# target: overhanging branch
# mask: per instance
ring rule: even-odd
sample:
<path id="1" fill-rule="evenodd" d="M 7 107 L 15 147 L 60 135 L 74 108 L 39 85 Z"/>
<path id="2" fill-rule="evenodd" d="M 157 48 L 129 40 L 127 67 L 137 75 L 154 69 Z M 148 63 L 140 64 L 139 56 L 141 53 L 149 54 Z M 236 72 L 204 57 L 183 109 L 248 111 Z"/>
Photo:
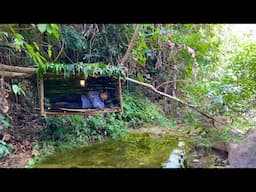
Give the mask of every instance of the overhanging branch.
<path id="1" fill-rule="evenodd" d="M 22 73 L 35 74 L 37 70 L 37 68 L 27 67 L 12 66 L 10 65 L 0 64 L 0 71 L 4 71 L 13 72 Z"/>
<path id="2" fill-rule="evenodd" d="M 135 83 L 149 88 L 156 93 L 157 93 L 163 96 L 167 97 L 180 103 L 181 104 L 194 108 L 196 107 L 196 106 L 189 104 L 183 101 L 178 98 L 172 96 L 163 92 L 157 90 L 153 85 L 141 82 L 127 77 L 126 80 L 130 81 Z"/>
<path id="3" fill-rule="evenodd" d="M 0 76 L 4 76 L 9 78 L 20 77 L 22 78 L 31 76 L 33 74 L 25 73 L 20 73 L 14 72 L 4 71 L 0 71 Z"/>
<path id="4" fill-rule="evenodd" d="M 169 98 L 175 101 L 176 101 L 181 104 L 189 107 L 193 109 L 202 115 L 212 120 L 213 124 L 215 127 L 214 122 L 217 122 L 223 125 L 228 126 L 222 122 L 217 120 L 213 117 L 201 111 L 197 108 L 198 106 L 193 105 L 189 104 L 184 101 L 183 101 L 178 98 L 172 96 L 163 92 L 157 90 L 153 85 L 141 82 L 127 77 L 126 80 L 129 81 L 133 82 L 135 83 L 149 88 L 156 93 Z M 239 134 L 244 134 L 243 132 L 235 128 L 233 128 L 229 126 L 234 133 Z"/>

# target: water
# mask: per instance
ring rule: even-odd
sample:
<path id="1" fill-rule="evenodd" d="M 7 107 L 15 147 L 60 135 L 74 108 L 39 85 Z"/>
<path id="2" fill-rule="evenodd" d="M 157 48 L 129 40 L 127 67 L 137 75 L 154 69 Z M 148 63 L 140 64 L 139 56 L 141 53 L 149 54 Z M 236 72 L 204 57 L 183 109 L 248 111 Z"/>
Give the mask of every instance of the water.
<path id="1" fill-rule="evenodd" d="M 175 135 L 168 135 L 160 138 L 156 138 L 149 134 L 145 133 L 135 134 L 131 134 L 115 140 L 111 140 L 101 143 L 94 144 L 90 146 L 83 146 L 62 152 L 59 152 L 51 156 L 46 158 L 39 164 L 35 167 L 42 168 L 179 168 L 184 167 L 183 160 L 186 152 L 189 148 L 189 146 L 187 138 Z"/>
<path id="2" fill-rule="evenodd" d="M 185 142 L 184 141 L 180 141 L 178 144 L 178 148 L 173 150 L 169 157 L 167 162 L 163 164 L 163 168 L 185 168 L 185 164 L 184 164 L 186 152 L 184 147 L 186 146 Z"/>

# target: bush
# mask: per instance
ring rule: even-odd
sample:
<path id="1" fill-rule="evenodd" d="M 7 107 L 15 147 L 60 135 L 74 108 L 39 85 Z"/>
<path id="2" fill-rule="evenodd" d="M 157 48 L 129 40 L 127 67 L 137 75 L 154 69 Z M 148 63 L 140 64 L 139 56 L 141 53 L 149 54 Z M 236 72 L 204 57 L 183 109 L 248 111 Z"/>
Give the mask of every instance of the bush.
<path id="1" fill-rule="evenodd" d="M 12 152 L 12 147 L 11 145 L 6 143 L 6 142 L 0 140 L 0 158 L 1 158 L 6 154 L 10 154 L 11 150 Z M 9 119 L 6 119 L 1 113 L 0 116 L 0 132 L 1 134 L 1 129 L 6 128 L 11 126 L 11 125 L 8 120 Z"/>
<path id="2" fill-rule="evenodd" d="M 124 114 L 122 115 L 122 119 L 127 122 L 128 122 L 129 126 L 135 127 L 140 126 L 146 123 L 154 125 L 158 125 L 163 126 L 165 122 L 168 122 L 168 120 L 165 116 L 163 111 L 159 109 L 157 109 L 155 105 L 147 98 L 144 96 L 138 96 L 138 94 L 135 94 L 124 92 L 124 98 L 123 96 L 124 102 L 123 106 L 124 110 Z"/>
<path id="3" fill-rule="evenodd" d="M 1 141 L 0 142 L 0 158 L 1 158 L 6 154 L 10 154 L 12 150 L 12 146 L 11 145 L 6 143 L 7 142 Z"/>

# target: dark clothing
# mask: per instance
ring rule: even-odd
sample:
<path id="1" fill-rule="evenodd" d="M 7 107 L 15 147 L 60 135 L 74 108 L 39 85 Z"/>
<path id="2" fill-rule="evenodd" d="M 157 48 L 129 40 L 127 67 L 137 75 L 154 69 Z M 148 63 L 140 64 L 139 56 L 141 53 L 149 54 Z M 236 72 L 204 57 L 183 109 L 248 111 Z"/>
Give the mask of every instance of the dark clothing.
<path id="1" fill-rule="evenodd" d="M 105 107 L 104 103 L 105 102 L 101 100 L 100 95 L 98 91 L 90 91 L 85 95 L 75 94 L 52 98 L 51 101 L 51 107 L 52 109 L 63 108 L 80 109 L 97 108 L 102 109 Z"/>

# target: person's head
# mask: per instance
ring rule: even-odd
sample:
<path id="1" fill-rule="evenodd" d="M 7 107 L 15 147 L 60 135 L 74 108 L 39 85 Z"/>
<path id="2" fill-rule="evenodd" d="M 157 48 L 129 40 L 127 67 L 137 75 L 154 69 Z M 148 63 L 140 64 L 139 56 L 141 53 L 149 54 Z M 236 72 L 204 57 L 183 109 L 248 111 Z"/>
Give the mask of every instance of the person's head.
<path id="1" fill-rule="evenodd" d="M 100 93 L 100 96 L 103 101 L 107 100 L 108 99 L 108 95 L 107 91 L 104 91 Z"/>

